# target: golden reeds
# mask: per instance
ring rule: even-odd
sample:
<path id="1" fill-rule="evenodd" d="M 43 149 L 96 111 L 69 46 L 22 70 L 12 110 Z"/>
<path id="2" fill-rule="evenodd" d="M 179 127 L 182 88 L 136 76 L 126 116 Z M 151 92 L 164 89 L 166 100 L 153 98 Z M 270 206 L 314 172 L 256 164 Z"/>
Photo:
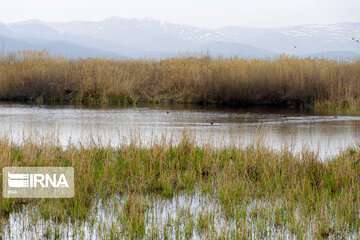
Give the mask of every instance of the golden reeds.
<path id="1" fill-rule="evenodd" d="M 207 56 L 191 57 L 178 57 L 162 60 L 141 60 L 91 59 L 79 59 L 73 60 L 60 57 L 54 58 L 47 51 L 40 52 L 24 51 L 0 58 L 0 99 L 7 100 L 68 101 L 77 101 L 114 102 L 114 103 L 143 101 L 154 102 L 181 102 L 231 104 L 235 105 L 248 104 L 263 104 L 313 106 L 338 106 L 347 107 L 359 105 L 360 97 L 360 60 L 335 60 L 302 58 L 281 56 L 275 59 L 257 59 L 219 58 L 213 59 Z"/>

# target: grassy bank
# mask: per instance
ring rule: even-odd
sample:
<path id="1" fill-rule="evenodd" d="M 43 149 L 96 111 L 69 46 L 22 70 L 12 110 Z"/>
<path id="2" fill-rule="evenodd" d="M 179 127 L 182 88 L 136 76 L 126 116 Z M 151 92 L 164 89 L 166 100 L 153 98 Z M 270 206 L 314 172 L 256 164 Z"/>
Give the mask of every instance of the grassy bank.
<path id="1" fill-rule="evenodd" d="M 92 224 L 92 207 L 101 199 L 105 201 L 116 195 L 125 197 L 122 202 L 113 206 L 113 211 L 120 214 L 104 234 L 111 238 L 127 237 L 132 238 L 144 237 L 150 239 L 160 234 L 162 238 L 171 230 L 176 238 L 187 239 L 194 235 L 237 239 L 258 238 L 272 236 L 271 232 L 280 231 L 280 237 L 290 236 L 298 239 L 331 237 L 338 238 L 359 235 L 360 223 L 359 215 L 360 207 L 360 152 L 356 150 L 349 150 L 332 159 L 320 162 L 315 155 L 304 151 L 301 156 L 295 156 L 286 150 L 275 152 L 255 144 L 245 149 L 215 149 L 209 146 L 198 147 L 189 136 L 185 134 L 183 140 L 175 146 L 158 143 L 146 148 L 132 145 L 115 148 L 102 146 L 58 148 L 54 143 L 34 143 L 27 141 L 21 145 L 14 145 L 5 139 L 0 139 L 0 168 L 7 166 L 73 166 L 75 170 L 75 197 L 71 199 L 59 199 L 25 200 L 0 198 L 1 223 L 5 225 L 10 213 L 20 211 L 25 206 L 37 207 L 40 213 L 40 218 L 49 219 L 59 224 L 68 221 L 87 220 Z M 180 194 L 191 196 L 198 194 L 219 204 L 220 213 L 213 213 L 205 211 L 207 204 L 196 215 L 188 208 L 176 211 L 176 217 L 167 217 L 165 222 L 158 229 L 155 221 L 148 220 L 154 201 L 161 205 L 162 201 L 174 198 Z M 216 230 L 218 214 L 222 216 L 226 226 L 233 226 L 232 230 Z M 56 229 L 51 229 L 48 236 L 56 236 Z M 254 233 L 253 228 L 259 229 Z"/>
<path id="2" fill-rule="evenodd" d="M 148 102 L 172 102 L 213 103 L 231 105 L 266 104 L 277 105 L 335 107 L 358 109 L 360 100 L 360 60 L 343 60 L 303 59 L 282 56 L 272 60 L 248 59 L 212 59 L 206 56 L 173 58 L 160 61 L 146 60 L 122 61 L 113 59 L 84 59 L 72 60 L 64 58 L 53 58 L 46 52 L 33 52 L 29 51 L 11 54 L 0 58 L 0 100 L 29 100 L 41 102 L 54 102 L 59 101 L 72 102 L 119 103 L 143 101 Z"/>

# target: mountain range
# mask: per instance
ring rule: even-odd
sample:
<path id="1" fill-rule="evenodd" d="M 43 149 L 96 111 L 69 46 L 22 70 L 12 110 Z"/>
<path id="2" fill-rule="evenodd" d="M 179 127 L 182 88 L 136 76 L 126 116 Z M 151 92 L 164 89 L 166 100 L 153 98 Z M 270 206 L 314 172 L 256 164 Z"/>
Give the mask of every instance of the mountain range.
<path id="1" fill-rule="evenodd" d="M 249 57 L 264 58 L 277 56 L 283 54 L 304 57 L 323 57 L 327 58 L 342 57 L 360 57 L 360 23 L 343 23 L 324 25 L 306 25 L 278 28 L 252 28 L 240 26 L 232 26 L 216 29 L 203 28 L 187 25 L 164 22 L 148 18 L 142 19 L 129 19 L 112 17 L 101 21 L 45 22 L 38 20 L 32 20 L 7 24 L 0 23 L 0 49 L 6 52 L 26 49 L 37 50 L 48 49 L 52 54 L 76 57 L 113 57 L 130 59 L 143 58 L 162 58 L 176 56 L 180 54 L 195 54 L 205 53 L 213 56 L 234 57 Z"/>

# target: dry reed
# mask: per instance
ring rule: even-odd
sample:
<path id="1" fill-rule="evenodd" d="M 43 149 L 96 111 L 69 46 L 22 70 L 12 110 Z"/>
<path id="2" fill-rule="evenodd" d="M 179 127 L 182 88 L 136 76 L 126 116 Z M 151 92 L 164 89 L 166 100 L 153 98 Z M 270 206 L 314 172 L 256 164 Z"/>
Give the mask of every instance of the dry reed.
<path id="1" fill-rule="evenodd" d="M 305 59 L 282 56 L 275 59 L 268 59 L 264 60 L 256 59 L 219 58 L 213 59 L 208 56 L 190 57 L 178 57 L 162 60 L 137 60 L 95 59 L 79 59 L 73 60 L 60 57 L 53 58 L 48 52 L 23 51 L 16 53 L 9 54 L 0 58 L 0 100 L 36 100 L 40 102 L 65 101 L 80 102 L 110 102 L 115 103 L 144 101 L 151 102 L 177 102 L 210 103 L 240 105 L 253 104 L 266 104 L 300 106 L 357 107 L 360 101 L 360 59 L 347 60 Z"/>

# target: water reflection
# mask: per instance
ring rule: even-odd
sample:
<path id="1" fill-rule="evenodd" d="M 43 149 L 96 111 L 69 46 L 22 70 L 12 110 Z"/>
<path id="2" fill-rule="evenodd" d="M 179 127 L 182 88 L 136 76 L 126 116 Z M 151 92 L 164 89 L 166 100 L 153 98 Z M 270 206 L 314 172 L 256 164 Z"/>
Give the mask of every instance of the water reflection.
<path id="1" fill-rule="evenodd" d="M 70 140 L 74 145 L 80 141 L 86 144 L 92 142 L 115 145 L 127 143 L 131 137 L 136 137 L 145 145 L 165 134 L 169 140 L 171 135 L 175 141 L 181 138 L 184 128 L 188 129 L 195 137 L 198 143 L 211 143 L 217 146 L 227 145 L 244 146 L 261 138 L 264 144 L 275 149 L 280 149 L 285 146 L 289 146 L 293 151 L 298 152 L 304 147 L 312 151 L 318 152 L 321 157 L 333 156 L 346 147 L 356 145 L 360 138 L 360 116 L 337 116 L 328 112 L 302 111 L 268 108 L 219 108 L 209 106 L 205 107 L 190 105 L 146 105 L 119 107 L 101 107 L 46 105 L 31 105 L 2 103 L 0 107 L 0 134 L 10 136 L 12 140 L 19 143 L 26 137 L 35 132 L 41 136 L 49 137 L 45 134 L 56 132 L 61 145 L 66 147 Z"/>

